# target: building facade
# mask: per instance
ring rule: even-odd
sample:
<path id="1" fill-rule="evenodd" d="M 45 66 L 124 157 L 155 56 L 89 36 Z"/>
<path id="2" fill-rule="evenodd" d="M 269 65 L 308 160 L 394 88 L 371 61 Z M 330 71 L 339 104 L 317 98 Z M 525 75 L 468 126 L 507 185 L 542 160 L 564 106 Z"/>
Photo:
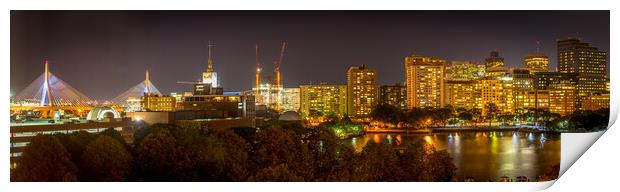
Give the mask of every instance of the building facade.
<path id="1" fill-rule="evenodd" d="M 606 74 L 607 70 L 607 53 L 589 45 L 588 43 L 584 43 L 577 39 L 570 38 L 568 39 L 557 41 L 558 67 L 560 73 L 574 73 L 578 74 L 577 93 L 579 97 L 584 97 L 591 93 L 601 93 L 606 91 L 606 83 L 608 78 Z M 582 100 L 579 98 L 579 102 Z"/>
<path id="2" fill-rule="evenodd" d="M 417 55 L 413 55 L 405 57 L 405 74 L 407 90 L 407 108 L 410 109 L 416 107 L 428 107 L 437 108 L 442 107 L 445 105 L 443 92 L 444 94 L 445 64 L 445 60 Z"/>
<path id="3" fill-rule="evenodd" d="M 347 85 L 332 85 L 323 84 L 319 85 L 300 85 L 300 113 L 304 116 L 310 116 L 314 115 L 318 113 L 322 115 L 333 114 L 340 116 L 344 116 L 347 112 Z"/>
<path id="4" fill-rule="evenodd" d="M 140 99 L 142 100 L 141 104 L 141 108 L 146 111 L 174 111 L 176 107 L 176 101 L 175 97 L 169 96 L 162 96 L 155 94 L 146 94 Z"/>
<path id="5" fill-rule="evenodd" d="M 379 103 L 383 105 L 391 105 L 398 108 L 402 110 L 406 110 L 407 108 L 407 91 L 406 86 L 400 85 L 401 84 L 396 84 L 394 85 L 386 85 L 380 86 L 379 91 Z"/>
<path id="6" fill-rule="evenodd" d="M 476 107 L 476 101 L 475 99 L 477 95 L 475 92 L 477 90 L 475 89 L 477 81 L 473 80 L 463 81 L 447 80 L 445 86 L 446 86 L 445 93 L 446 98 L 445 99 L 446 104 L 451 106 L 456 109 L 461 108 L 468 109 L 472 109 Z"/>
<path id="7" fill-rule="evenodd" d="M 281 108 L 283 112 L 290 111 L 292 111 L 299 112 L 300 106 L 300 88 L 283 88 L 282 93 L 281 91 L 282 96 L 281 103 Z"/>
<path id="8" fill-rule="evenodd" d="M 526 56 L 524 60 L 524 64 L 523 68 L 528 69 L 531 73 L 542 72 L 549 72 L 549 64 L 550 64 L 548 56 L 543 54 L 530 54 Z"/>
<path id="9" fill-rule="evenodd" d="M 453 81 L 465 81 L 476 80 L 481 78 L 485 76 L 485 65 L 471 62 L 467 61 L 453 61 L 446 65 L 446 70 L 445 79 L 448 81 L 452 80 Z"/>
<path id="10" fill-rule="evenodd" d="M 559 114 L 563 116 L 568 115 L 575 111 L 578 107 L 576 102 L 577 98 L 577 89 L 575 83 L 570 81 L 560 81 L 559 83 L 550 85 L 549 88 L 549 108 L 550 112 Z"/>
<path id="11" fill-rule="evenodd" d="M 581 110 L 592 110 L 592 111 L 605 108 L 610 108 L 610 94 L 590 94 L 584 98 L 582 103 Z"/>
<path id="12" fill-rule="evenodd" d="M 351 116 L 365 116 L 369 115 L 374 108 L 378 103 L 378 99 L 377 76 L 375 69 L 369 69 L 364 65 L 356 67 L 350 67 L 347 73 L 347 93 L 347 104 L 348 114 Z"/>

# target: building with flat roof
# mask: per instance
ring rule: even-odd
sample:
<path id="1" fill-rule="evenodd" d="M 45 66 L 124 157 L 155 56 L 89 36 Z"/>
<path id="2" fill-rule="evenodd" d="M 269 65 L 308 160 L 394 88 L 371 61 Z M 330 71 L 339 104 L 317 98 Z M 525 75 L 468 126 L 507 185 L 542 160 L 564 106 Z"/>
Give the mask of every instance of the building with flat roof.
<path id="1" fill-rule="evenodd" d="M 377 75 L 375 69 L 368 69 L 365 64 L 361 66 L 350 67 L 347 73 L 347 104 L 348 114 L 351 116 L 365 116 L 369 115 L 374 108 L 378 103 L 378 98 L 377 91 L 378 93 L 377 82 Z"/>
<path id="2" fill-rule="evenodd" d="M 405 74 L 407 90 L 407 108 L 410 109 L 416 107 L 422 108 L 426 107 L 437 108 L 445 106 L 444 97 L 445 61 L 446 60 L 417 55 L 405 56 Z"/>
<path id="3" fill-rule="evenodd" d="M 301 85 L 300 88 L 300 109 L 301 115 L 305 117 L 313 115 L 315 113 L 319 113 L 325 115 L 330 114 L 335 114 L 341 117 L 347 114 L 347 85 L 333 85 L 322 84 L 318 85 Z"/>

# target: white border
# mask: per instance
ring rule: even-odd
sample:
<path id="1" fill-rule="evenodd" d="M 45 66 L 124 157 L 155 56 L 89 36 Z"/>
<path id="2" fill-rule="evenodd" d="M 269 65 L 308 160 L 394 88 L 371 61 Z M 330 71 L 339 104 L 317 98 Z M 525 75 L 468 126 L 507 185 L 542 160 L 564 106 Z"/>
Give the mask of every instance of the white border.
<path id="1" fill-rule="evenodd" d="M 125 0 L 91 1 L 25 1 L 2 1 L 3 13 L 0 20 L 2 37 L 2 57 L 5 64 L 0 65 L 4 74 L 0 75 L 2 86 L 6 92 L 9 88 L 9 63 L 10 43 L 9 29 L 10 15 L 9 10 L 38 10 L 71 9 L 105 10 L 110 9 L 133 10 L 145 9 L 149 10 L 168 9 L 190 10 L 199 9 L 223 9 L 246 10 L 262 9 L 271 10 L 284 10 L 291 9 L 295 10 L 316 9 L 336 10 L 347 9 L 383 9 L 387 10 L 418 9 L 452 10 L 471 9 L 475 10 L 484 9 L 532 9 L 536 10 L 557 9 L 584 9 L 611 10 L 612 21 L 618 21 L 617 15 L 613 14 L 613 10 L 617 8 L 613 1 L 594 0 L 582 1 L 573 0 L 555 1 L 526 0 L 514 1 L 488 1 L 482 0 L 452 1 L 437 0 L 431 1 L 363 1 L 345 0 L 284 1 L 268 0 L 253 1 L 249 0 L 217 1 L 212 2 L 175 0 L 170 5 L 169 1 L 129 1 Z M 135 191 L 139 190 L 174 191 L 215 190 L 220 191 L 235 191 L 240 190 L 251 191 L 354 191 L 358 190 L 371 191 L 403 190 L 428 191 L 524 191 L 543 189 L 554 182 L 538 183 L 9 183 L 8 164 L 9 144 L 7 134 L 0 143 L 0 148 L 7 158 L 1 158 L 0 163 L 8 166 L 0 166 L 1 178 L 0 188 L 9 188 L 1 191 L 61 191 Z M 589 153 L 575 164 L 574 170 L 567 171 L 558 181 L 558 189 L 579 189 L 586 190 L 606 186 L 616 188 L 615 182 L 618 171 L 618 155 L 606 156 L 616 152 L 618 134 L 613 129 L 602 137 L 600 142 L 591 147 Z M 618 91 L 613 89 L 618 82 L 617 78 L 613 78 L 613 74 L 620 74 L 611 64 L 612 90 L 612 95 L 618 95 Z M 618 103 L 612 98 L 612 115 L 614 121 L 618 110 Z M 562 143 L 575 143 L 582 139 L 576 139 L 562 138 Z M 0 100 L 9 101 L 9 95 L 0 93 Z M 617 38 L 611 37 L 611 51 L 617 43 Z M 0 110 L 0 116 L 8 117 L 8 110 Z M 0 118 L 1 122 L 8 128 L 8 118 Z M 0 102 L 1 107 L 8 109 L 8 102 Z M 617 24 L 611 26 L 613 35 L 617 30 Z M 591 142 L 596 136 L 585 140 L 587 144 Z M 609 164 L 598 163 L 604 162 Z"/>

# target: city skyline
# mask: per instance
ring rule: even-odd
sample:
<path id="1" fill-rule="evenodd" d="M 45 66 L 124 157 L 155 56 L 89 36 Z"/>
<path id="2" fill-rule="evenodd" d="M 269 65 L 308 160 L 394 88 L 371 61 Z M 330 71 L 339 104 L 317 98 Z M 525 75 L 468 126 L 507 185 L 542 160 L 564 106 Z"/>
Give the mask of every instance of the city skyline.
<path id="1" fill-rule="evenodd" d="M 261 47 L 261 63 L 267 77 L 273 69 L 272 61 L 279 55 L 278 45 L 283 41 L 290 42 L 282 67 L 282 77 L 284 87 L 297 87 L 304 84 L 324 82 L 332 84 L 346 84 L 345 71 L 350 67 L 365 64 L 377 70 L 379 86 L 404 82 L 403 57 L 413 54 L 427 55 L 450 61 L 463 60 L 481 63 L 491 50 L 498 50 L 506 60 L 506 67 L 521 67 L 526 54 L 536 53 L 537 46 L 536 41 L 540 42 L 540 52 L 550 57 L 550 69 L 554 72 L 557 65 L 555 40 L 569 35 L 560 33 L 579 32 L 581 39 L 606 52 L 609 48 L 608 11 L 564 11 L 542 12 L 531 11 L 515 12 L 460 12 L 390 11 L 375 12 L 351 11 L 254 12 L 214 11 L 194 12 L 124 12 L 120 11 L 87 13 L 83 12 L 30 12 L 12 11 L 11 70 L 11 93 L 15 95 L 42 72 L 41 59 L 47 55 L 50 59 L 50 70 L 90 97 L 97 100 L 109 100 L 141 80 L 145 69 L 151 70 L 151 78 L 165 94 L 176 91 L 188 91 L 192 88 L 175 82 L 180 81 L 195 81 L 200 77 L 199 73 L 207 68 L 207 41 L 211 40 L 216 45 L 213 49 L 214 70 L 219 73 L 220 85 L 227 91 L 241 91 L 250 90 L 254 81 L 254 44 L 259 43 Z M 406 18 L 427 18 L 439 15 L 444 16 L 422 21 L 432 23 L 438 19 L 461 16 L 461 22 L 473 23 L 464 28 L 454 20 L 453 27 L 472 33 L 482 29 L 473 29 L 476 24 L 489 26 L 483 18 L 499 22 L 497 32 L 504 32 L 491 37 L 496 44 L 489 45 L 471 46 L 469 41 L 480 42 L 480 38 L 490 38 L 482 32 L 479 37 L 450 37 L 442 27 L 434 26 L 429 28 L 440 31 L 424 40 L 412 34 L 412 39 L 389 37 L 399 29 L 409 31 L 416 27 L 397 27 Z M 583 19 L 546 25 L 539 24 L 544 21 L 530 21 L 532 25 L 541 26 L 541 30 L 521 35 L 509 34 L 510 27 L 501 24 L 500 20 L 519 13 L 526 18 L 545 14 L 544 22 L 558 16 L 570 21 L 569 15 Z M 215 21 L 207 19 L 207 26 L 213 25 L 215 30 L 196 27 L 197 31 L 208 31 L 207 35 L 175 36 L 183 33 L 202 18 L 219 14 L 229 17 Z M 251 32 L 269 31 L 273 29 L 261 28 L 260 23 L 252 25 L 242 25 L 248 21 L 234 20 L 252 15 L 256 16 L 255 20 L 276 25 L 276 35 L 260 33 L 243 35 L 239 30 L 248 28 Z M 389 27 L 383 32 L 376 28 L 366 31 L 361 31 L 353 37 L 343 37 L 350 30 L 362 29 L 364 24 L 376 24 L 380 27 Z M 269 16 L 287 15 L 292 16 L 282 20 L 291 22 L 297 18 L 299 22 L 288 23 L 289 27 L 277 27 L 276 21 L 266 21 Z M 306 33 L 302 36 L 291 35 L 293 29 L 304 30 L 300 25 L 310 23 L 318 34 Z M 326 30 L 339 22 L 321 20 L 329 16 L 348 20 L 347 24 L 334 31 Z M 183 18 L 193 20 L 175 24 L 187 27 L 170 29 L 165 26 L 174 26 L 171 21 Z M 99 31 L 91 22 L 110 27 L 118 24 L 121 28 Z M 587 18 L 597 18 L 587 26 L 598 24 L 605 28 L 587 27 L 582 25 Z M 155 21 L 165 21 L 166 25 L 158 30 L 151 32 Z M 77 38 L 61 32 L 70 29 L 76 30 Z M 428 42 L 438 39 L 459 44 Z M 139 22 L 143 25 L 128 27 L 132 22 Z M 368 39 L 373 32 L 383 34 Z M 72 45 L 70 37 L 81 43 Z M 241 39 L 231 40 L 235 35 L 241 35 Z M 33 33 L 36 23 L 45 25 L 36 26 L 38 31 Z M 119 24 L 113 21 L 130 19 Z M 119 39 L 128 43 L 117 45 Z M 321 69 L 322 66 L 330 66 L 330 70 Z M 89 73 L 95 67 L 99 73 Z M 324 41 L 316 38 L 327 35 Z M 175 15 L 179 16 L 174 19 L 168 18 Z M 529 43 L 523 39 L 532 38 Z M 113 36 L 123 37 L 114 40 Z M 74 16 L 82 14 L 84 18 Z M 227 29 L 234 33 L 225 33 Z M 155 37 L 170 36 L 161 39 Z M 231 26 L 236 22 L 239 26 Z"/>

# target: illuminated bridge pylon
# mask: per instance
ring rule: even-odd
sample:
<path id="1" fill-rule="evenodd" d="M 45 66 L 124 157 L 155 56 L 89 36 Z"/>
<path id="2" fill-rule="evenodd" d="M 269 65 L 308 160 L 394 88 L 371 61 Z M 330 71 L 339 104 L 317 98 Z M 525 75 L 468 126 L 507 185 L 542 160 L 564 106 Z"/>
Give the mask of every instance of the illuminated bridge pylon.
<path id="1" fill-rule="evenodd" d="M 49 65 L 47 57 L 43 60 L 44 68 L 44 72 L 23 90 L 14 96 L 12 97 L 11 106 L 16 108 L 20 107 L 25 108 L 32 107 L 30 108 L 46 109 L 50 110 L 68 108 L 90 107 L 92 103 L 92 100 L 53 74 L 49 70 Z"/>
<path id="2" fill-rule="evenodd" d="M 145 93 L 150 94 L 156 94 L 161 95 L 161 94 L 157 88 L 153 85 L 149 78 L 149 73 L 146 69 L 145 80 L 134 86 L 113 99 L 111 100 L 116 104 L 122 106 L 127 106 L 127 99 L 131 97 L 136 98 L 140 98 L 140 97 L 145 95 Z"/>

